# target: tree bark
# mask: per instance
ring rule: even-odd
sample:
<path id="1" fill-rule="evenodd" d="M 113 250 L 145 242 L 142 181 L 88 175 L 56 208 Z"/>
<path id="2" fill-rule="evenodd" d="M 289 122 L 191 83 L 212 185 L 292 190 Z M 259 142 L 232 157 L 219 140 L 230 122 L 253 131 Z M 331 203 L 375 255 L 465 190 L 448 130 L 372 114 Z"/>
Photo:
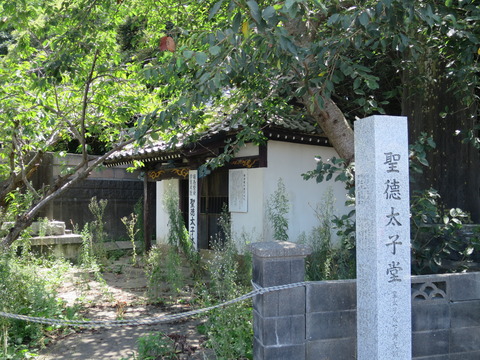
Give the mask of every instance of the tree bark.
<path id="1" fill-rule="evenodd" d="M 353 129 L 336 103 L 330 98 L 323 96 L 320 89 L 310 88 L 300 100 L 303 104 L 306 110 L 315 119 L 338 154 L 340 158 L 344 159 L 348 165 L 354 160 L 354 134 Z M 302 17 L 297 17 L 292 21 L 286 22 L 284 26 L 292 37 L 298 47 L 308 48 L 315 39 L 317 34 L 316 31 L 318 25 L 314 22 L 325 21 L 325 19 L 314 19 L 312 18 L 305 22 Z M 297 84 L 304 84 L 305 80 L 302 74 L 309 74 L 309 65 L 314 59 L 310 56 L 303 60 L 300 66 L 302 71 L 296 71 Z M 319 95 L 323 100 L 323 105 L 319 104 L 317 100 Z"/>
<path id="2" fill-rule="evenodd" d="M 346 119 L 343 113 L 332 99 L 328 98 L 324 98 L 324 109 L 320 108 L 319 104 L 315 101 L 315 106 L 312 115 L 322 129 L 339 156 L 341 158 L 345 160 L 347 164 L 351 163 L 354 159 L 354 133 L 352 128 Z M 309 104 L 305 104 L 308 108 Z"/>

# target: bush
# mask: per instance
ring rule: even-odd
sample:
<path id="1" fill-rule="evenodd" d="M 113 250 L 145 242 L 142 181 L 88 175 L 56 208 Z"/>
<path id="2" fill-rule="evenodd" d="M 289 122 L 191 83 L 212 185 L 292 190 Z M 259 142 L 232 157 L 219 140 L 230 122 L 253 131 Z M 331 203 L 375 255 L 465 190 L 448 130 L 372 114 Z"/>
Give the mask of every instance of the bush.
<path id="1" fill-rule="evenodd" d="M 353 223 L 349 215 L 345 215 L 339 218 L 333 215 L 333 194 L 331 188 L 324 198 L 324 203 L 315 212 L 320 224 L 311 231 L 308 237 L 305 237 L 299 241 L 308 244 L 312 252 L 306 259 L 306 278 L 310 281 L 332 280 L 352 278 L 355 278 L 355 249 Z M 335 227 L 341 241 L 340 246 L 333 246 L 331 238 Z"/>
<path id="2" fill-rule="evenodd" d="M 465 270 L 462 268 L 451 267 L 452 261 L 467 263 L 470 259 L 475 250 L 480 250 L 480 238 L 476 237 L 465 239 L 457 235 L 459 231 L 465 223 L 471 222 L 468 214 L 457 208 L 449 209 L 444 209 L 439 202 L 440 198 L 439 194 L 433 189 L 421 192 L 415 192 L 412 198 L 411 208 L 412 268 L 412 274 L 423 274 L 453 272 Z"/>
<path id="3" fill-rule="evenodd" d="M 0 296 L 2 300 L 0 306 L 2 311 L 15 314 L 51 318 L 65 318 L 64 313 L 65 309 L 63 301 L 57 298 L 54 288 L 61 277 L 61 269 L 57 266 L 53 271 L 57 272 L 55 277 L 45 276 L 39 276 L 40 267 L 35 264 L 35 259 L 28 257 L 19 259 L 5 254 L 0 257 Z M 4 358 L 22 358 L 29 355 L 30 350 L 43 347 L 46 342 L 44 335 L 46 331 L 53 331 L 57 327 L 10 319 L 0 318 L 0 348 L 3 353 Z"/>
<path id="4" fill-rule="evenodd" d="M 250 255 L 240 255 L 234 243 L 230 229 L 230 219 L 225 211 L 220 219 L 220 225 L 224 239 L 215 241 L 213 246 L 214 256 L 207 264 L 207 270 L 210 281 L 210 285 L 203 298 L 204 306 L 207 306 L 233 299 L 250 291 L 251 267 Z M 253 359 L 253 313 L 251 299 L 211 311 L 205 326 L 205 332 L 208 337 L 207 346 L 213 349 L 218 359 Z"/>
<path id="5" fill-rule="evenodd" d="M 170 338 L 166 336 L 162 333 L 158 332 L 159 333 L 152 333 L 145 336 L 139 337 L 137 342 L 138 350 L 138 355 L 137 359 L 140 360 L 173 359 L 178 359 L 176 352 L 175 342 Z"/>
<path id="6" fill-rule="evenodd" d="M 277 190 L 275 190 L 273 194 L 271 194 L 267 201 L 267 210 L 266 208 L 267 217 L 272 225 L 274 233 L 273 238 L 278 241 L 288 241 L 288 220 L 287 216 L 290 208 L 289 202 L 285 186 L 283 180 L 279 177 L 277 185 Z"/>

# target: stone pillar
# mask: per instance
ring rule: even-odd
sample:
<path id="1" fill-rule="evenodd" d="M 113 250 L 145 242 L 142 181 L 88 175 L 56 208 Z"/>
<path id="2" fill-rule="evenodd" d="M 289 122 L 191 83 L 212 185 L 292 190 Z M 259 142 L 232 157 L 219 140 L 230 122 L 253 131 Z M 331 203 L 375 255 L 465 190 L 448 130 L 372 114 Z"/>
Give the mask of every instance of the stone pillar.
<path id="1" fill-rule="evenodd" d="M 257 295 L 253 300 L 254 324 L 254 360 L 304 360 L 306 347 L 305 330 L 306 326 L 305 315 L 305 302 L 306 290 L 304 286 Z M 260 287 L 268 287 L 305 281 L 305 258 L 309 253 L 308 247 L 288 242 L 262 242 L 260 243 L 253 243 L 251 247 L 253 256 L 253 282 Z"/>
<path id="2" fill-rule="evenodd" d="M 384 360 L 388 359 L 403 360 L 411 359 L 411 302 L 409 198 L 408 137 L 406 117 L 380 116 L 373 116 L 356 121 L 355 126 L 356 227 L 357 260 L 357 338 L 358 360 Z"/>

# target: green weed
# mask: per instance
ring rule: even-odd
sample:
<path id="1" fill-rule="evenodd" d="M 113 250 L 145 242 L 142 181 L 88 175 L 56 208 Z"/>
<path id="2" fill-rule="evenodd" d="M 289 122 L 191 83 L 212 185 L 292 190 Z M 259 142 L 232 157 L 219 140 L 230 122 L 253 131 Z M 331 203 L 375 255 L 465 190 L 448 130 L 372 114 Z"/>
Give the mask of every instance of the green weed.
<path id="1" fill-rule="evenodd" d="M 2 301 L 0 307 L 2 311 L 22 315 L 61 319 L 75 317 L 75 311 L 67 310 L 64 303 L 56 297 L 55 289 L 58 285 L 67 266 L 65 262 L 52 262 L 50 269 L 45 270 L 46 262 L 41 265 L 29 254 L 19 258 L 3 254 L 0 258 L 0 297 Z M 59 331 L 58 327 L 39 324 L 17 320 L 12 320 L 0 317 L 0 350 L 4 359 L 14 358 L 18 359 L 31 357 L 35 350 L 44 346 L 47 341 L 44 335 L 48 331 Z"/>
<path id="2" fill-rule="evenodd" d="M 267 199 L 267 207 L 266 209 L 267 217 L 272 225 L 274 233 L 273 238 L 278 241 L 288 241 L 288 220 L 287 216 L 290 208 L 288 197 L 286 191 L 285 185 L 282 178 L 278 178 L 277 188 L 271 196 Z"/>
<path id="3" fill-rule="evenodd" d="M 207 306 L 235 298 L 249 291 L 251 275 L 251 261 L 248 255 L 241 256 L 236 246 L 230 228 L 230 219 L 227 212 L 224 212 L 220 219 L 223 237 L 222 241 L 218 240 L 213 245 L 214 256 L 207 264 L 207 270 L 211 284 L 203 295 L 203 305 Z M 208 337 L 207 346 L 213 349 L 218 359 L 253 359 L 253 313 L 251 299 L 238 303 L 210 311 L 204 330 Z"/>

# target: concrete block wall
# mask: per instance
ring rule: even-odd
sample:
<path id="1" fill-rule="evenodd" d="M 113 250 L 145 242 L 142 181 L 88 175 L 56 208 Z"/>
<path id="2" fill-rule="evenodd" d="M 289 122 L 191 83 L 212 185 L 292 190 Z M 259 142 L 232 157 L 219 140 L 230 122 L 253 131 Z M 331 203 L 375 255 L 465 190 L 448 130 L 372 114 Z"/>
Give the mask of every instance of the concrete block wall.
<path id="1" fill-rule="evenodd" d="M 253 302 L 254 332 L 254 359 L 270 359 L 285 360 L 290 359 L 305 360 L 306 334 L 305 314 L 306 292 L 305 286 L 282 291 L 274 292 L 254 297 Z M 252 243 L 253 255 L 253 282 L 262 287 L 268 287 L 304 281 L 305 275 L 304 257 L 309 253 L 307 248 L 297 244 L 281 242 Z"/>
<path id="2" fill-rule="evenodd" d="M 306 359 L 330 360 L 343 359 L 355 359 L 356 351 L 356 282 L 353 280 L 345 281 L 327 281 L 307 286 L 306 309 Z"/>
<path id="3" fill-rule="evenodd" d="M 254 360 L 272 359 L 341 360 L 356 359 L 356 280 L 343 280 L 310 283 L 305 286 L 263 294 L 254 298 Z M 453 274 L 418 276 L 412 277 L 412 358 L 420 360 L 480 360 L 480 273 Z M 280 285 L 302 281 L 304 276 L 303 261 L 309 250 L 301 246 L 284 242 L 258 243 L 252 245 L 253 263 L 253 280 L 258 286 L 265 287 Z"/>

